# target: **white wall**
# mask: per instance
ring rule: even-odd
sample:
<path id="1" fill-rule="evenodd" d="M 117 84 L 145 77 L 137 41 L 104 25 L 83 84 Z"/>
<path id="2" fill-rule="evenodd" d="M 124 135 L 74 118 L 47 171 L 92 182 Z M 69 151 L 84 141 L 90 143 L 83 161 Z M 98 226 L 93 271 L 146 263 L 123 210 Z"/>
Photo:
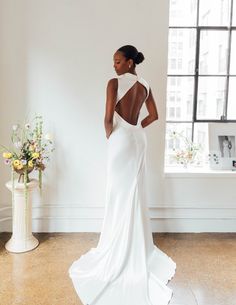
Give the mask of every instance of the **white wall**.
<path id="1" fill-rule="evenodd" d="M 107 81 L 114 76 L 112 56 L 116 49 L 125 44 L 132 44 L 145 54 L 146 60 L 136 69 L 151 85 L 156 101 L 160 117 L 159 121 L 146 128 L 148 139 L 148 176 L 150 214 L 154 231 L 220 231 L 235 230 L 235 180 L 231 178 L 227 179 L 171 179 L 163 177 L 164 154 L 165 118 L 167 56 L 168 24 L 168 0 L 159 1 L 151 0 L 147 2 L 140 0 L 121 1 L 41 0 L 0 0 L 0 121 L 0 143 L 8 144 L 12 124 L 28 115 L 32 115 L 36 112 L 44 115 L 45 129 L 51 131 L 55 137 L 56 150 L 49 165 L 44 174 L 44 183 L 45 187 L 42 200 L 36 193 L 34 197 L 33 212 L 33 231 L 100 231 L 104 210 L 106 179 L 106 163 L 107 143 L 103 122 L 105 107 L 105 92 Z M 10 177 L 10 170 L 0 161 L 0 231 L 11 231 L 11 197 L 4 185 Z M 145 116 L 147 112 L 144 108 L 141 116 Z"/>

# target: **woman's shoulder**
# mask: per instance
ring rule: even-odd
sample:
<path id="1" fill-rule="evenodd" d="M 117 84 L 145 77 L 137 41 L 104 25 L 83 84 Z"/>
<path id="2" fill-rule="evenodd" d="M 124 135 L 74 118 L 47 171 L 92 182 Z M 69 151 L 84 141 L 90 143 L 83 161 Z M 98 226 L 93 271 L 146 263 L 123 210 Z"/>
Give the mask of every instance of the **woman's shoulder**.
<path id="1" fill-rule="evenodd" d="M 114 77 L 115 78 L 112 78 L 108 79 L 107 83 L 108 85 L 112 85 L 117 84 L 118 79 Z"/>
<path id="2" fill-rule="evenodd" d="M 110 89 L 117 90 L 118 86 L 118 82 L 117 78 L 112 78 L 108 80 L 107 84 L 107 88 Z"/>

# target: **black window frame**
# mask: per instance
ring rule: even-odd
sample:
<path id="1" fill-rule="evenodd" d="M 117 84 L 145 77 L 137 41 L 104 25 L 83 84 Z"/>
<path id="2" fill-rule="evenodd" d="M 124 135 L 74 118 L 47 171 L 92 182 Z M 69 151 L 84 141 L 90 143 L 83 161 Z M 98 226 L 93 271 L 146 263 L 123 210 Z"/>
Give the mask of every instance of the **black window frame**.
<path id="1" fill-rule="evenodd" d="M 192 127 L 192 134 L 191 138 L 194 139 L 194 123 L 208 123 L 212 122 L 223 123 L 236 123 L 236 119 L 233 120 L 227 119 L 228 96 L 229 88 L 229 77 L 236 77 L 236 74 L 229 74 L 230 67 L 231 51 L 231 47 L 232 31 L 236 31 L 236 26 L 232 26 L 233 12 L 233 0 L 231 0 L 231 6 L 229 26 L 199 26 L 199 4 L 200 0 L 197 0 L 197 15 L 196 26 L 169 26 L 169 29 L 196 29 L 196 38 L 195 61 L 195 65 L 194 74 L 167 74 L 167 78 L 172 77 L 194 77 L 193 100 L 193 107 L 192 120 L 167 120 L 166 118 L 166 123 L 191 123 Z M 228 34 L 227 72 L 226 74 L 199 74 L 199 60 L 200 38 L 200 34 L 202 30 L 221 30 L 228 31 L 229 36 Z M 222 77 L 226 78 L 224 107 L 223 112 L 220 119 L 197 119 L 197 105 L 198 83 L 199 77 Z M 236 1 L 234 4 L 236 5 Z"/>

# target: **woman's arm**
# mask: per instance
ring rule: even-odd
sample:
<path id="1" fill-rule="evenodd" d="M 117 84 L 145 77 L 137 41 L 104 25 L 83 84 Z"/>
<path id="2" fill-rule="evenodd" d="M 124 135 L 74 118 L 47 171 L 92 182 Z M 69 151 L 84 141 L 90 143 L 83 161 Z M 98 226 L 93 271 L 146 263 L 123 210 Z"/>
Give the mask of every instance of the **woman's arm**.
<path id="1" fill-rule="evenodd" d="M 104 124 L 106 133 L 106 137 L 109 138 L 110 134 L 112 133 L 113 127 L 113 117 L 115 109 L 116 104 L 117 92 L 118 84 L 118 80 L 115 78 L 114 78 L 110 80 L 109 81 L 107 85 L 106 96 L 106 107 L 104 120 Z"/>
<path id="2" fill-rule="evenodd" d="M 141 121 L 141 124 L 143 128 L 144 128 L 153 122 L 153 121 L 158 120 L 158 113 L 155 101 L 152 94 L 151 88 L 150 87 L 149 95 L 146 101 L 145 102 L 147 109 L 149 113 L 149 115 Z"/>

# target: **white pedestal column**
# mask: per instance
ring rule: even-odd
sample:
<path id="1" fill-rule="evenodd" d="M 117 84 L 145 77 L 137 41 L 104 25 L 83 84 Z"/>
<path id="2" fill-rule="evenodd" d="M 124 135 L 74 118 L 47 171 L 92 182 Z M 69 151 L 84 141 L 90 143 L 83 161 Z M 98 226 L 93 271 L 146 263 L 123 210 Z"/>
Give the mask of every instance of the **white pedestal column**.
<path id="1" fill-rule="evenodd" d="M 33 249 L 38 246 L 39 242 L 32 234 L 32 191 L 38 187 L 38 179 L 30 179 L 30 183 L 27 183 L 28 187 L 28 199 L 26 203 L 25 198 L 25 190 L 24 183 L 18 183 L 16 179 L 14 182 L 14 200 L 12 208 L 12 236 L 10 240 L 5 244 L 5 247 L 8 251 L 16 253 L 25 252 Z M 12 193 L 12 181 L 7 181 L 6 186 Z"/>

